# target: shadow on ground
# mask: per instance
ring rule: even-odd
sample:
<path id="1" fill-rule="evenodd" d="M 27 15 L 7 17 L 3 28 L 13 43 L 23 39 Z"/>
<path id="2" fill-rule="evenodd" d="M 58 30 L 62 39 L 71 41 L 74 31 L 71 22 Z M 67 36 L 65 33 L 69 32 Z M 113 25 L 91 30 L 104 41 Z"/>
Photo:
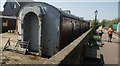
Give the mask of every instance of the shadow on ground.
<path id="1" fill-rule="evenodd" d="M 89 64 L 93 66 L 104 66 L 104 58 L 102 54 L 100 55 L 100 59 L 88 57 L 84 59 L 83 64 L 83 66 L 86 66 L 86 64 Z"/>

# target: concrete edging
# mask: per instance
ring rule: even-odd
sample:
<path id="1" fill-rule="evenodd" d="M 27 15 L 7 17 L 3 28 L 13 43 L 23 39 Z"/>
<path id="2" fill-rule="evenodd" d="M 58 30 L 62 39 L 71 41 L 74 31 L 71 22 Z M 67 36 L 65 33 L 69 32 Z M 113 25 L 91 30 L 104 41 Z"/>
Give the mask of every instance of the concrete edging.
<path id="1" fill-rule="evenodd" d="M 81 60 L 82 57 L 83 59 L 84 54 L 83 56 L 84 50 L 84 48 L 83 48 L 86 43 L 88 43 L 87 39 L 88 41 L 91 35 L 92 36 L 91 34 L 93 34 L 92 30 L 93 31 L 92 27 L 91 29 L 86 32 L 71 43 L 59 52 L 53 56 L 49 59 L 44 62 L 43 64 L 79 64 Z"/>

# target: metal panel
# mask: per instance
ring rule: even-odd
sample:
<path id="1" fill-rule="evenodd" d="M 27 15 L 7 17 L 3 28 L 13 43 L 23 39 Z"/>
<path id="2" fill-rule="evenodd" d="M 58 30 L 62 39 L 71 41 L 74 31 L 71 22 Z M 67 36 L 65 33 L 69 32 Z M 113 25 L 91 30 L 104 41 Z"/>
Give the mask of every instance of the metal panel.
<path id="1" fill-rule="evenodd" d="M 21 26 L 23 23 L 24 25 L 23 21 L 24 17 L 28 12 L 32 12 L 36 14 L 38 15 L 36 16 L 40 16 L 42 17 L 42 21 L 40 22 L 42 22 L 41 27 L 41 37 L 39 37 L 41 41 L 41 44 L 40 44 L 42 48 L 41 48 L 43 55 L 51 56 L 58 52 L 59 42 L 59 29 L 60 23 L 59 25 L 60 19 L 60 14 L 58 10 L 47 4 L 41 3 L 31 3 L 33 4 L 28 4 L 24 6 L 23 5 L 19 12 L 19 25 L 18 27 L 20 28 L 18 28 L 21 35 L 21 38 L 23 42 L 23 38 L 22 33 L 24 36 L 24 33 Z M 40 7 L 36 9 L 38 10 L 35 10 L 35 6 L 38 7 Z M 46 12 L 41 12 L 41 11 L 45 11 Z M 27 31 L 26 35 L 28 33 Z M 29 8 L 28 10 L 26 9 Z M 40 10 L 40 14 L 39 12 Z M 32 47 L 31 49 L 33 49 Z M 43 9 L 45 10 L 42 10 Z"/>
<path id="2" fill-rule="evenodd" d="M 60 27 L 61 25 L 60 30 L 60 45 L 58 46 L 60 46 L 59 50 L 60 50 L 66 46 L 73 40 L 73 36 L 72 36 L 74 28 L 73 29 L 74 26 L 72 22 L 73 20 L 67 17 L 61 17 L 61 23 Z"/>
<path id="3" fill-rule="evenodd" d="M 30 12 L 28 13 L 27 13 L 23 21 L 23 30 L 24 28 L 23 33 L 23 37 L 24 41 L 26 41 L 30 40 L 29 49 L 29 51 L 37 51 L 38 53 L 39 49 L 39 37 L 40 39 L 39 34 L 39 21 L 37 15 L 31 12 Z"/>
<path id="4" fill-rule="evenodd" d="M 55 8 L 50 6 L 50 5 L 45 4 L 41 4 L 41 7 L 42 5 L 44 9 L 45 8 L 46 13 L 47 14 L 43 15 L 42 24 L 42 49 L 43 55 L 46 55 L 51 56 L 58 52 L 59 44 L 59 34 L 60 20 L 60 15 L 59 11 L 55 9 Z"/>
<path id="5" fill-rule="evenodd" d="M 81 21 L 81 22 L 85 22 L 84 20 L 79 19 L 79 17 L 77 17 L 70 14 L 65 13 L 63 11 L 57 9 L 58 9 L 50 5 L 45 3 L 42 3 L 43 2 L 29 3 L 29 4 L 26 4 L 24 6 L 21 6 L 21 8 L 20 11 L 18 12 L 19 13 L 19 32 L 24 35 L 21 35 L 22 42 L 24 40 L 24 36 L 27 35 L 27 33 L 29 33 L 28 36 L 25 37 L 26 39 L 29 39 L 30 38 L 33 42 L 30 49 L 29 49 L 37 51 L 38 49 L 35 49 L 39 43 L 39 45 L 41 45 L 41 51 L 42 51 L 43 55 L 51 56 L 58 52 L 62 48 L 69 44 L 70 42 L 73 41 L 75 38 L 78 37 L 74 32 L 76 32 L 76 29 L 77 31 L 82 28 L 79 28 L 79 26 L 80 24 L 77 22 L 77 23 L 75 23 L 76 20 Z M 31 17 L 31 20 L 26 20 L 31 22 L 31 24 L 28 24 L 29 22 L 26 22 L 26 24 L 24 23 L 23 19 L 24 19 L 26 14 L 28 13 L 29 14 L 29 12 L 32 12 L 37 15 L 37 18 L 40 16 L 42 17 L 42 20 L 41 20 L 41 25 L 38 26 L 41 26 L 41 30 L 39 30 L 39 28 L 36 27 L 38 23 L 36 23 L 36 24 L 35 23 L 32 23 L 32 22 L 34 22 L 34 21 L 39 21 L 37 19 L 35 19 L 36 17 L 35 16 L 28 16 L 29 19 Z M 68 17 L 66 18 L 67 19 L 67 21 L 62 21 L 60 22 L 60 16 Z M 34 34 L 37 34 L 37 33 L 34 32 L 39 32 L 38 34 L 41 32 L 41 34 L 40 34 L 42 36 L 36 35 L 37 38 L 39 38 L 39 39 L 37 39 L 34 37 Z M 36 46 L 33 46 L 33 44 L 35 43 L 36 40 L 39 40 L 38 44 L 36 44 Z M 22 26 L 23 26 L 23 28 L 27 25 L 30 25 L 26 27 L 26 29 L 22 29 Z M 34 37 L 34 39 L 31 38 L 30 37 Z M 30 28 L 29 30 L 27 30 L 28 28 Z M 29 36 L 29 35 L 33 35 L 33 36 Z M 62 24 L 60 25 L 60 23 Z M 22 25 L 23 23 L 24 25 Z M 35 29 L 34 27 L 36 27 Z M 84 29 L 82 29 L 83 31 Z M 26 30 L 26 32 L 24 30 Z M 31 32 L 30 34 L 29 32 Z M 35 41 L 34 39 L 36 39 Z M 71 22 L 71 21 L 73 21 Z M 33 25 L 33 24 L 35 24 Z M 83 25 L 81 24 L 81 25 Z M 40 23 L 39 23 L 40 24 Z M 32 25 L 32 26 L 31 26 Z M 77 26 L 78 25 L 78 26 Z M 38 29 L 38 30 L 37 30 Z M 39 30 L 39 31 L 38 30 Z M 61 30 L 61 31 L 60 31 Z M 63 40 L 62 40 L 63 39 Z M 60 40 L 60 41 L 59 41 Z M 60 42 L 60 43 L 59 43 Z"/>

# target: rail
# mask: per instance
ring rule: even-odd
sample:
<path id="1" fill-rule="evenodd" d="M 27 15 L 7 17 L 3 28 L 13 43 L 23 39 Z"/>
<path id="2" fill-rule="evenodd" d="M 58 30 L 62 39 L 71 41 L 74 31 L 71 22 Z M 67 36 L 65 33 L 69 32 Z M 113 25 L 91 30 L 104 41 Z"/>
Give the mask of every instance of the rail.
<path id="1" fill-rule="evenodd" d="M 84 56 L 85 52 L 84 53 L 85 49 L 85 45 L 88 44 L 89 40 L 93 35 L 94 33 L 93 34 L 93 29 L 92 28 L 86 32 L 71 43 L 59 52 L 53 56 L 49 59 L 44 62 L 43 64 L 54 64 L 58 65 L 63 64 L 81 64 L 83 61 L 83 59 L 85 55 Z"/>

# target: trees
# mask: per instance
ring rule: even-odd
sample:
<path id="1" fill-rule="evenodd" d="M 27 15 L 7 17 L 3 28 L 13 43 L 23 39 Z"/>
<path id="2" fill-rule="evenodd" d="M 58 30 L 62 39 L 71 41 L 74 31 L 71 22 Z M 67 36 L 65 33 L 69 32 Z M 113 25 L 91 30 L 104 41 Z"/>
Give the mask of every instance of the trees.
<path id="1" fill-rule="evenodd" d="M 103 19 L 100 24 L 101 24 L 101 26 L 105 27 L 109 27 L 110 25 L 111 20 Z"/>
<path id="2" fill-rule="evenodd" d="M 104 18 L 100 24 L 100 25 L 104 27 L 108 25 L 105 24 L 107 24 L 107 20 L 105 19 Z"/>
<path id="3" fill-rule="evenodd" d="M 96 20 L 96 23 L 95 20 L 91 20 L 91 26 L 92 28 L 96 27 L 97 29 L 99 21 L 100 20 Z"/>
<path id="4" fill-rule="evenodd" d="M 110 23 L 107 24 L 110 26 L 112 26 L 114 24 L 118 24 L 119 20 L 118 22 L 118 18 L 114 18 L 116 19 L 112 19 L 110 22 Z"/>
<path id="5" fill-rule="evenodd" d="M 100 24 L 104 27 L 108 27 L 113 25 L 114 24 L 118 24 L 119 20 L 118 18 L 115 18 L 111 20 L 103 19 Z"/>
<path id="6" fill-rule="evenodd" d="M 109 28 L 108 27 L 113 25 L 114 24 L 118 24 L 120 22 L 120 18 L 118 19 L 119 18 L 115 18 L 111 20 L 103 19 L 100 23 L 98 19 L 95 25 L 95 20 L 91 20 L 91 26 L 93 27 L 98 26 L 102 25 L 101 26 L 105 27 Z"/>

